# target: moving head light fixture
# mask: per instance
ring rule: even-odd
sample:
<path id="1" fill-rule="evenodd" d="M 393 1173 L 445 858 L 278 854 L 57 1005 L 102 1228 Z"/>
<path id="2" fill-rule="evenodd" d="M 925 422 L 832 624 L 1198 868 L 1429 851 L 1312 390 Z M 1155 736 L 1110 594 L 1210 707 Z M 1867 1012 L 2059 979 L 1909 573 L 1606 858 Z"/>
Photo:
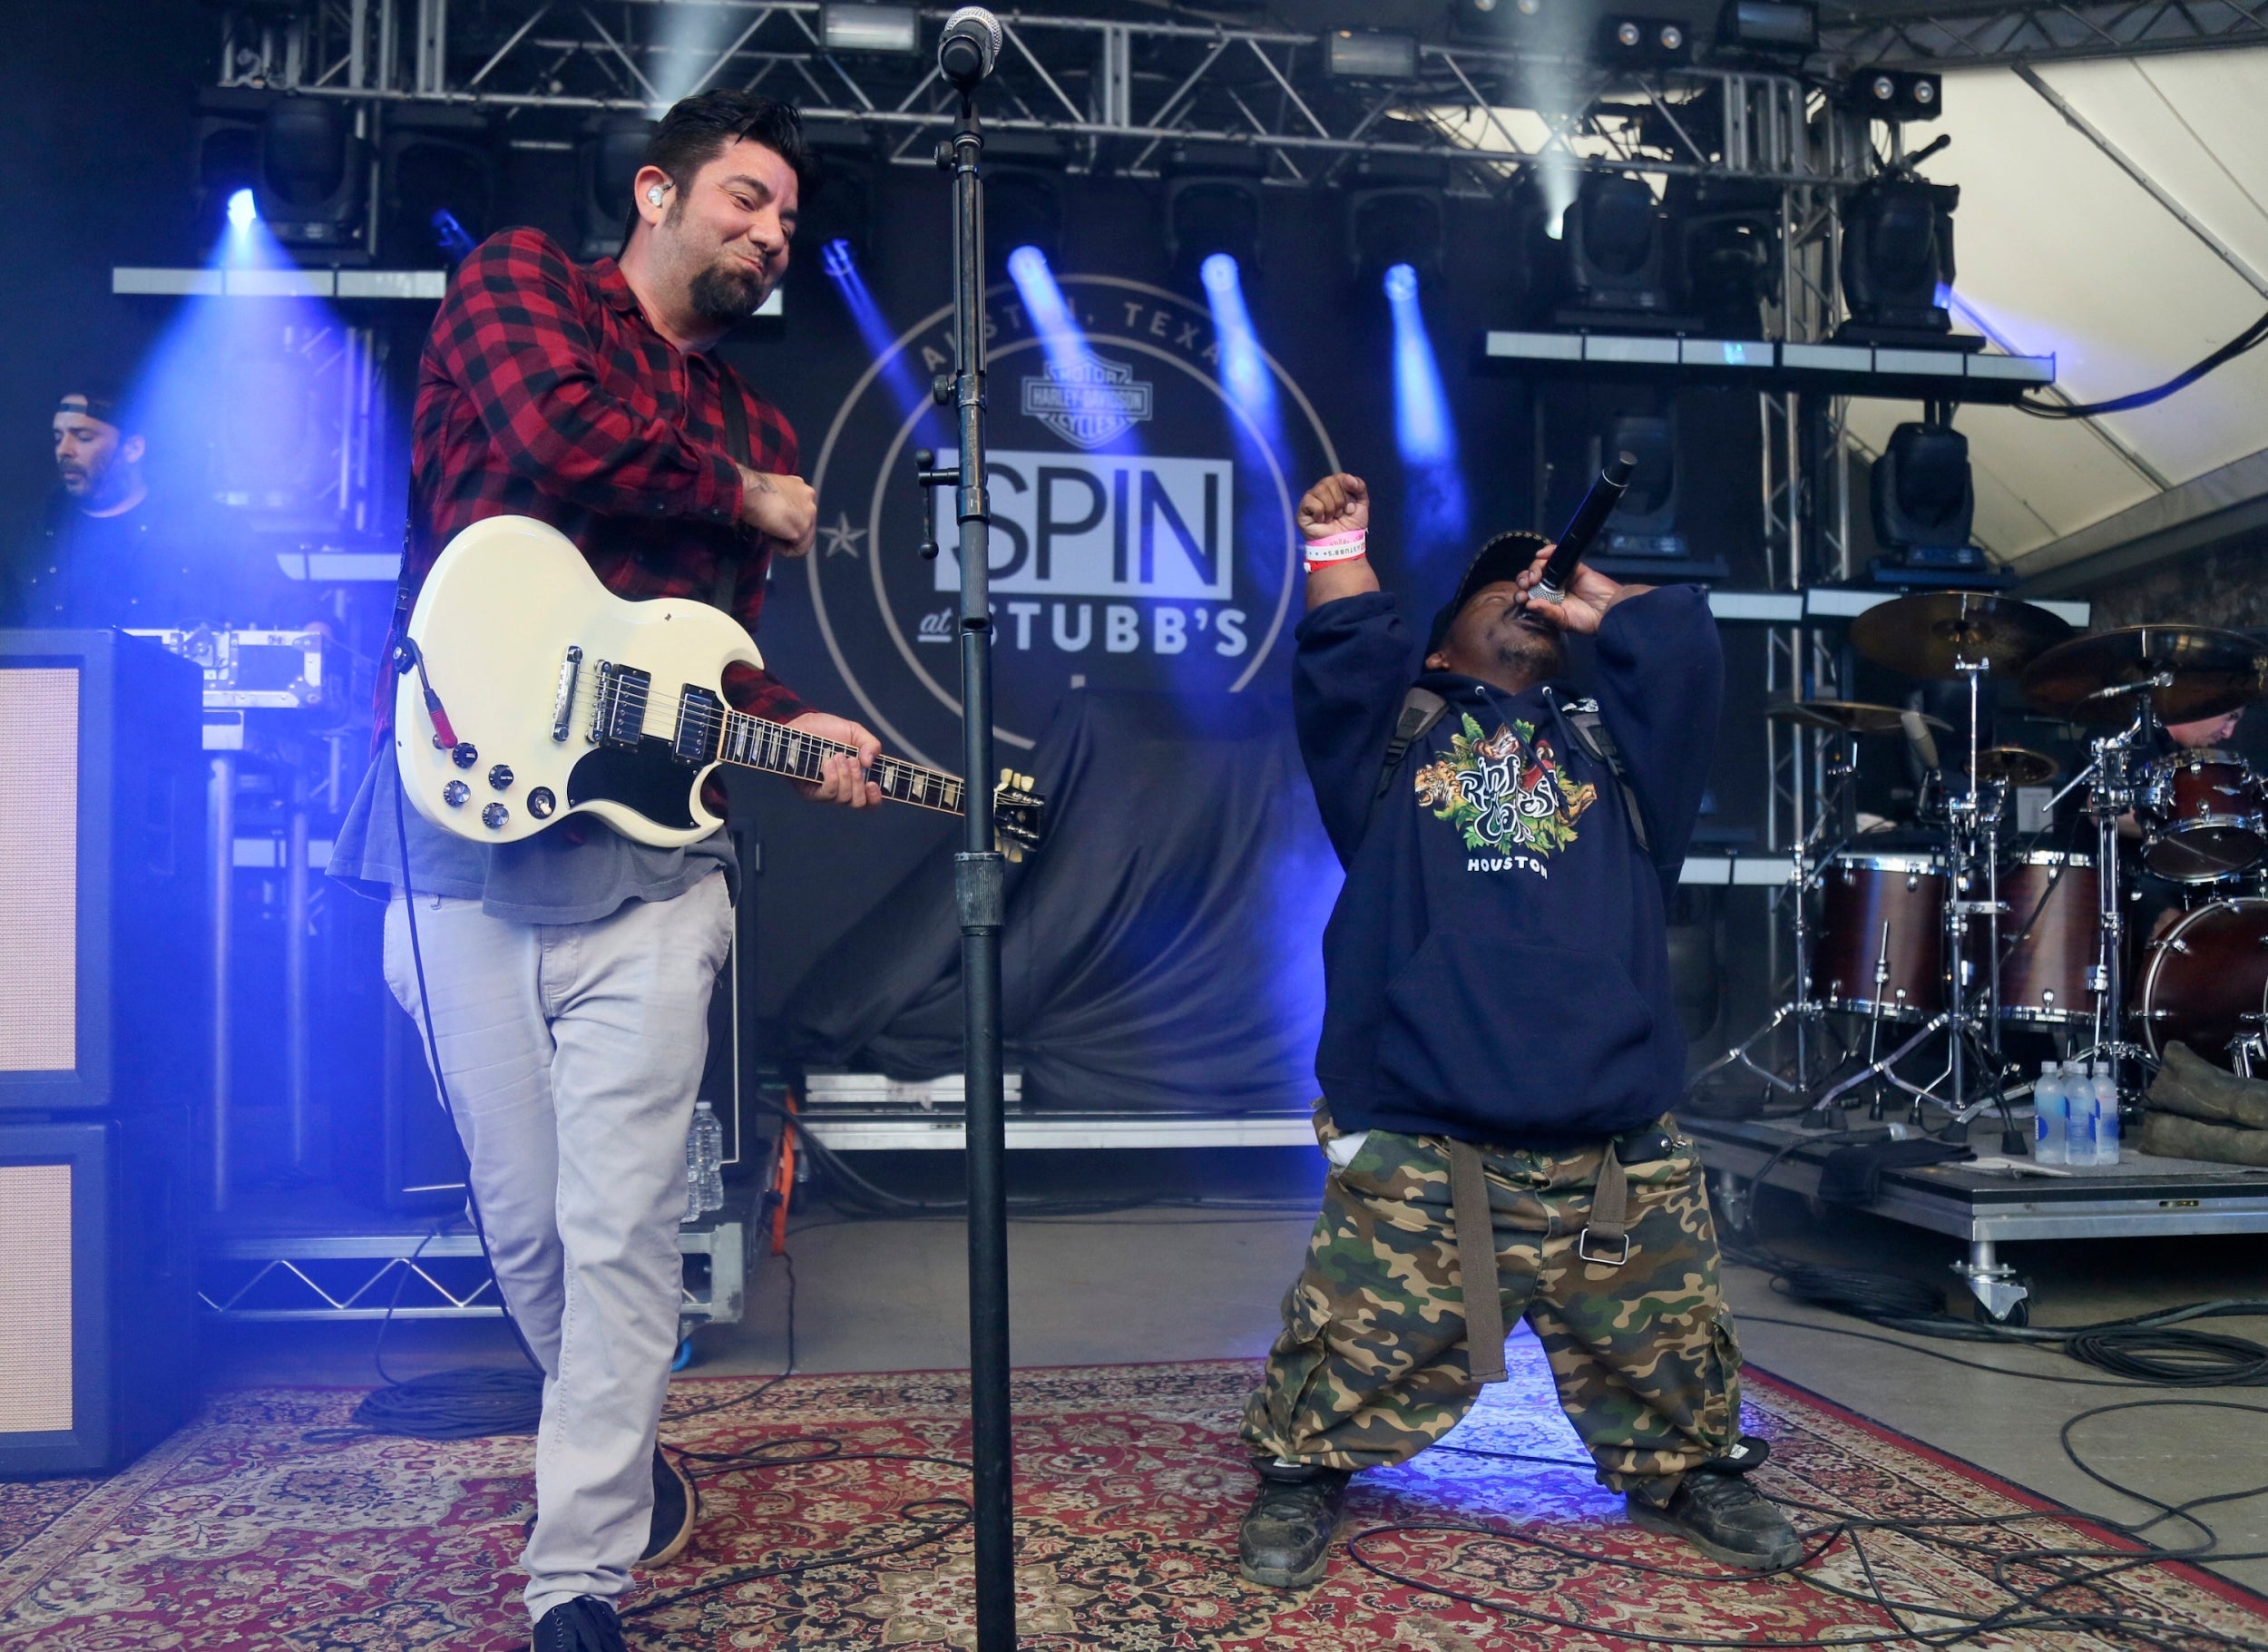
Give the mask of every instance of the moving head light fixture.
<path id="1" fill-rule="evenodd" d="M 292 98 L 277 101 L 269 109 L 262 125 L 253 189 L 259 217 L 278 240 L 288 247 L 340 252 L 352 251 L 363 236 L 369 176 L 367 144 L 356 130 L 357 114 L 347 104 L 323 100 Z"/>
<path id="2" fill-rule="evenodd" d="M 1564 220 L 1563 231 L 1569 292 L 1579 310 L 1663 315 L 1673 308 L 1667 220 L 1647 184 L 1642 179 L 1620 174 L 1593 173 L 1585 175 Z"/>
<path id="3" fill-rule="evenodd" d="M 1407 263 L 1421 278 L 1439 277 L 1445 254 L 1447 164 L 1413 159 L 1399 161 L 1365 161 L 1354 170 L 1345 201 L 1349 259 L 1357 283 L 1374 283 L 1393 266 Z"/>
<path id="4" fill-rule="evenodd" d="M 1177 282 L 1194 282 L 1206 259 L 1218 252 L 1233 257 L 1248 281 L 1259 268 L 1266 158 L 1246 145 L 1191 144 L 1175 147 L 1165 159 L 1164 241 L 1168 262 Z"/>
<path id="5" fill-rule="evenodd" d="M 1897 426 L 1872 470 L 1870 504 L 1875 538 L 1895 555 L 1873 562 L 1871 571 L 1878 581 L 1893 583 L 1938 582 L 1947 574 L 1984 574 L 1989 570 L 1982 551 L 1972 544 L 1974 488 L 1967 439 L 1949 425 L 1938 422 L 1907 422 Z"/>
<path id="6" fill-rule="evenodd" d="M 1837 339 L 1858 344 L 1910 344 L 1978 348 L 1983 340 L 1953 337 L 1950 314 L 1941 298 L 1955 280 L 1952 214 L 1960 199 L 1959 186 L 1932 183 L 1901 170 L 1876 177 L 1854 191 L 1845 201 L 1840 276 L 1851 318 L 1837 330 Z"/>

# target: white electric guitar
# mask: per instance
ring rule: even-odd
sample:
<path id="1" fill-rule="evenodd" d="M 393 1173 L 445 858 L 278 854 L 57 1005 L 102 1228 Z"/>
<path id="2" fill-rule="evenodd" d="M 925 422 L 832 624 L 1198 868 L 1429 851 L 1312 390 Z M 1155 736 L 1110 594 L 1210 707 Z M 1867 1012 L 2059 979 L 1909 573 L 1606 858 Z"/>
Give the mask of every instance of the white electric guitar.
<path id="1" fill-rule="evenodd" d="M 729 663 L 760 667 L 760 655 L 741 626 L 715 606 L 683 599 L 626 601 L 603 588 L 574 544 L 550 525 L 509 514 L 483 520 L 453 537 L 425 581 L 407 628 L 412 658 L 396 680 L 394 738 L 402 786 L 422 816 L 455 836 L 490 844 L 523 840 L 571 814 L 588 813 L 638 842 L 670 847 L 701 840 L 722 824 L 701 802 L 702 782 L 719 762 L 804 780 L 818 780 L 824 758 L 855 748 L 728 708 L 720 683 Z M 867 772 L 886 798 L 946 813 L 964 813 L 963 779 L 885 755 Z M 1014 857 L 1039 843 L 1044 800 L 1030 793 L 1031 777 L 1005 774 L 994 797 L 999 846 Z"/>

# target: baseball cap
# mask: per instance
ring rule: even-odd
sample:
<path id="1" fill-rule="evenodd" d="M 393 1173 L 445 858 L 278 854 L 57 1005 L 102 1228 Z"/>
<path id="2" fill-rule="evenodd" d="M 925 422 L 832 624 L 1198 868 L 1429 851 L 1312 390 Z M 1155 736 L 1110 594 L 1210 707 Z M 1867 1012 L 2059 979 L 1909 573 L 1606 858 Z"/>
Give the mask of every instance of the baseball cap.
<path id="1" fill-rule="evenodd" d="M 1477 592 L 1494 583 L 1512 581 L 1531 565 L 1537 553 L 1550 543 L 1545 535 L 1532 531 L 1514 530 L 1500 533 L 1485 543 L 1470 563 L 1450 601 L 1434 614 L 1424 651 L 1428 657 L 1439 650 L 1461 609 Z"/>

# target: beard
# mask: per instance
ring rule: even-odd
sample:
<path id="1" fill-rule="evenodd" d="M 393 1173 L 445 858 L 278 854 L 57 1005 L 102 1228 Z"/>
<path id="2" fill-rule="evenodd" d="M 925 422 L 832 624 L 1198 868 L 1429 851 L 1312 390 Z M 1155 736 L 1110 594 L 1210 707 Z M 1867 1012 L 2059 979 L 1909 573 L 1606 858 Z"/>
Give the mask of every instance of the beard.
<path id="1" fill-rule="evenodd" d="M 1569 666 L 1564 640 L 1557 630 L 1530 625 L 1514 618 L 1498 629 L 1493 650 L 1500 664 L 1508 670 L 1530 673 L 1537 681 L 1566 675 Z"/>
<path id="2" fill-rule="evenodd" d="M 719 259 L 696 273 L 689 285 L 689 299 L 696 314 L 708 322 L 720 326 L 730 326 L 745 319 L 768 297 L 769 283 L 761 272 L 730 254 L 719 254 Z"/>

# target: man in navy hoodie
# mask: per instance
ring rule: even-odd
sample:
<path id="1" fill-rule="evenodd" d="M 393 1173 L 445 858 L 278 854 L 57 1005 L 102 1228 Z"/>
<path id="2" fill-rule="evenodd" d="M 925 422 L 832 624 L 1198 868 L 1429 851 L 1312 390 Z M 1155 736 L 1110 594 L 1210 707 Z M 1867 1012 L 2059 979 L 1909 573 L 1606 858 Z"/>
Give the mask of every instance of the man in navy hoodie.
<path id="1" fill-rule="evenodd" d="M 1717 1284 L 1718 1252 L 1696 1155 L 1665 1109 L 1681 1091 L 1686 1044 L 1669 996 L 1664 915 L 1712 758 L 1723 688 L 1717 632 L 1700 590 L 1624 585 L 1583 568 L 1557 606 L 1531 594 L 1549 546 L 1536 534 L 1503 534 L 1482 549 L 1433 624 L 1422 658 L 1364 556 L 1369 498 L 1359 478 L 1334 474 L 1307 492 L 1298 515 L 1308 545 L 1306 615 L 1298 630 L 1293 704 L 1317 802 L 1347 876 L 1325 938 L 1327 999 L 1318 1063 L 1317 1131 L 1332 1167 L 1303 1272 L 1284 1300 L 1285 1325 L 1243 1422 L 1262 1486 L 1240 1530 L 1240 1570 L 1255 1583 L 1296 1588 L 1319 1579 L 1352 1472 L 1405 1461 L 1452 1428 L 1503 1367 L 1505 1325 L 1524 1316 L 1544 1346 L 1562 1403 L 1598 1468 L 1639 1526 L 1684 1537 L 1717 1560 L 1760 1571 L 1793 1565 L 1801 1548 L 1788 1521 L 1740 1477 L 1762 1454 L 1739 1433 L 1738 1350 Z M 1595 637 L 1598 704 L 1575 699 L 1567 679 L 1566 631 Z"/>

